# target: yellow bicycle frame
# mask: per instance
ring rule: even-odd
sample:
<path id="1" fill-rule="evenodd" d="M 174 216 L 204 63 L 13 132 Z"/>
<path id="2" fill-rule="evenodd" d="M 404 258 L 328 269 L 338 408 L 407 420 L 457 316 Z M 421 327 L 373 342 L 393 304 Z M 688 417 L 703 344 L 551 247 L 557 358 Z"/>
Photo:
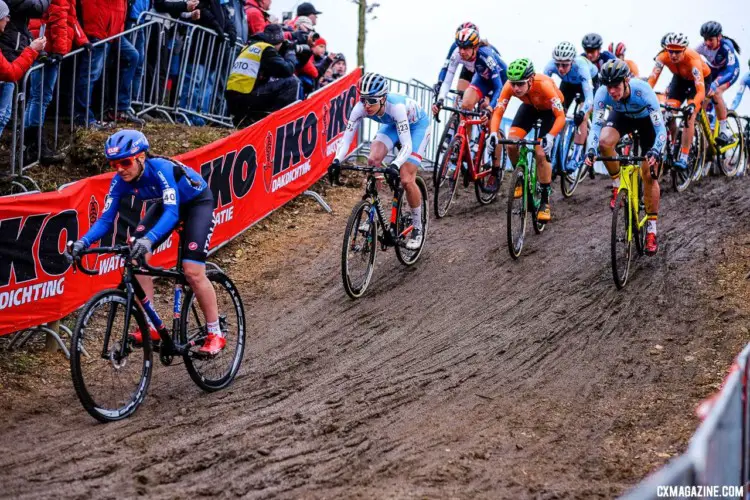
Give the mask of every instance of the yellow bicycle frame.
<path id="1" fill-rule="evenodd" d="M 620 172 L 620 189 L 627 189 L 628 197 L 628 202 L 630 210 L 629 222 L 627 226 L 627 241 L 631 242 L 633 238 L 633 226 L 632 221 L 636 221 L 639 230 L 644 227 L 647 221 L 647 215 L 644 214 L 643 220 L 638 220 L 639 199 L 638 192 L 639 183 L 641 182 L 640 173 L 641 166 L 638 164 L 629 164 L 625 165 L 621 165 Z"/>
<path id="2" fill-rule="evenodd" d="M 717 140 L 719 133 L 719 122 L 718 117 L 715 121 L 713 129 L 712 129 L 705 109 L 701 108 L 699 112 L 698 120 L 710 147 L 714 155 L 722 154 L 731 149 L 737 147 L 739 143 L 739 139 L 735 138 L 734 142 L 717 148 L 716 138 Z"/>

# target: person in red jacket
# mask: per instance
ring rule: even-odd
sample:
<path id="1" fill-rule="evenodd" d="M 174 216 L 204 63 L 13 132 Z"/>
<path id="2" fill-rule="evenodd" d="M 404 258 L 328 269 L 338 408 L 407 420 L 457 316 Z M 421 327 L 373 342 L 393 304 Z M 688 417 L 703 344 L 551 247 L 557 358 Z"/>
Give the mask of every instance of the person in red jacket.
<path id="1" fill-rule="evenodd" d="M 29 24 L 29 29 L 34 37 L 38 36 L 41 26 L 45 26 L 49 41 L 44 49 L 48 55 L 47 64 L 44 71 L 34 71 L 30 77 L 29 99 L 26 110 L 24 140 L 27 147 L 26 159 L 33 161 L 38 160 L 44 165 L 62 162 L 65 158 L 49 147 L 40 131 L 45 118 L 46 110 L 52 99 L 62 57 L 75 48 L 91 45 L 79 23 L 77 17 L 75 0 L 52 0 L 49 8 L 40 19 L 32 19 Z"/>
<path id="2" fill-rule="evenodd" d="M 12 114 L 13 104 L 14 82 L 19 81 L 32 65 L 35 60 L 46 43 L 46 38 L 40 38 L 33 41 L 26 47 L 13 59 L 9 62 L 4 53 L 0 50 L 0 135 L 9 121 Z M 4 1 L 0 0 L 0 35 L 4 32 L 10 20 L 10 10 L 8 6 Z"/>
<path id="3" fill-rule="evenodd" d="M 109 53 L 115 59 L 119 51 L 119 87 L 117 91 L 115 120 L 141 124 L 145 122 L 133 113 L 130 107 L 130 90 L 139 58 L 139 54 L 127 38 L 121 37 L 112 42 L 93 46 L 92 50 L 86 52 L 78 63 L 75 88 L 75 106 L 74 111 L 76 123 L 93 128 L 102 129 L 105 125 L 97 121 L 92 109 L 91 93 L 94 86 L 101 76 Z M 90 42 L 94 44 L 100 40 L 123 33 L 127 14 L 128 0 L 80 0 L 80 22 Z"/>
<path id="4" fill-rule="evenodd" d="M 266 26 L 270 23 L 268 11 L 270 8 L 272 0 L 247 0 L 245 10 L 247 18 L 248 28 L 248 38 L 263 32 Z"/>

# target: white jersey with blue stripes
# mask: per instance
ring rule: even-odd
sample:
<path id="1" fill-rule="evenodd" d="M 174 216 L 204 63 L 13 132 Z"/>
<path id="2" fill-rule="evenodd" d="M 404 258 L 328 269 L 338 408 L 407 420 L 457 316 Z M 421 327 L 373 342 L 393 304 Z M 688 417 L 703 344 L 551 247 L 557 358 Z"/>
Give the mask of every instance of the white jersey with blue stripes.
<path id="1" fill-rule="evenodd" d="M 359 124 L 364 117 L 383 124 L 395 124 L 401 146 L 398 156 L 393 160 L 399 167 L 408 159 L 413 147 L 411 142 L 410 126 L 417 123 L 429 121 L 429 117 L 425 111 L 417 102 L 405 95 L 393 93 L 388 93 L 385 103 L 384 109 L 376 115 L 368 116 L 362 102 L 358 102 L 351 111 L 344 136 L 337 150 L 335 159 L 342 161 L 346 154 Z"/>

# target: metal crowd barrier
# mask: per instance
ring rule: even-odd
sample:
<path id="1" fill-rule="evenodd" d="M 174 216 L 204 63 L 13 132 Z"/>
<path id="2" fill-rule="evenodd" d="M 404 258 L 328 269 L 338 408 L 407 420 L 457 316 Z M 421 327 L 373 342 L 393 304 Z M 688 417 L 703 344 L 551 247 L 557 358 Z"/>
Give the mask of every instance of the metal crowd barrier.
<path id="1" fill-rule="evenodd" d="M 694 434 L 685 453 L 675 458 L 662 468 L 649 476 L 622 498 L 626 500 L 648 500 L 660 498 L 701 498 L 714 496 L 724 498 L 745 499 L 750 498 L 750 409 L 748 402 L 748 376 L 750 372 L 750 343 L 739 355 L 736 361 L 737 369 L 728 375 L 719 394 L 715 398 L 706 417 Z M 692 489 L 700 486 L 702 490 Z"/>
<path id="2" fill-rule="evenodd" d="M 130 49 L 125 40 L 143 57 L 140 73 L 136 66 L 134 77 L 126 92 L 135 116 L 165 119 L 171 123 L 180 122 L 190 125 L 202 125 L 209 122 L 220 126 L 233 127 L 224 101 L 223 92 L 232 64 L 242 47 L 240 43 L 231 44 L 227 38 L 201 26 L 146 11 L 137 25 L 119 34 L 93 43 L 91 50 L 80 48 L 65 55 L 57 68 L 43 63 L 33 65 L 16 87 L 10 124 L 11 142 L 9 166 L 0 166 L 0 171 L 6 171 L 12 178 L 24 180 L 13 184 L 16 193 L 38 188 L 34 182 L 23 175 L 24 171 L 38 164 L 41 158 L 41 142 L 45 141 L 51 150 L 61 152 L 70 141 L 77 128 L 88 125 L 90 118 L 107 125 L 118 110 L 119 87 L 124 69 L 128 69 L 123 58 Z M 41 105 L 35 120 L 40 124 L 28 127 L 30 117 L 28 113 L 32 79 L 37 80 L 41 86 L 50 71 L 58 71 L 58 76 L 49 97 L 38 87 L 41 101 L 50 99 L 43 118 Z M 91 77 L 91 70 L 100 60 L 103 66 L 100 78 L 94 82 Z M 77 76 L 81 65 L 87 65 L 85 86 Z M 32 143 L 38 146 L 31 157 L 28 148 Z M 88 97 L 81 95 L 82 90 Z"/>

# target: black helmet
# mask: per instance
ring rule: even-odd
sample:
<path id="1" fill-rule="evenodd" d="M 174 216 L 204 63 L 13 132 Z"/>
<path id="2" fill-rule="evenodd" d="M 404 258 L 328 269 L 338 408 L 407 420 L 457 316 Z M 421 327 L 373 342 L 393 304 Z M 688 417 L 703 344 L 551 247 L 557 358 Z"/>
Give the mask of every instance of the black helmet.
<path id="1" fill-rule="evenodd" d="M 583 37 L 582 45 L 585 50 L 592 50 L 601 49 L 603 42 L 602 38 L 599 34 L 593 33 L 589 33 Z"/>
<path id="2" fill-rule="evenodd" d="M 602 84 L 606 86 L 613 86 L 618 84 L 623 81 L 625 78 L 630 76 L 630 67 L 624 60 L 614 59 L 606 62 L 600 70 L 599 77 Z"/>
<path id="3" fill-rule="evenodd" d="M 721 24 L 715 21 L 708 21 L 702 25 L 700 31 L 700 35 L 705 39 L 718 36 L 722 34 L 722 28 Z"/>

